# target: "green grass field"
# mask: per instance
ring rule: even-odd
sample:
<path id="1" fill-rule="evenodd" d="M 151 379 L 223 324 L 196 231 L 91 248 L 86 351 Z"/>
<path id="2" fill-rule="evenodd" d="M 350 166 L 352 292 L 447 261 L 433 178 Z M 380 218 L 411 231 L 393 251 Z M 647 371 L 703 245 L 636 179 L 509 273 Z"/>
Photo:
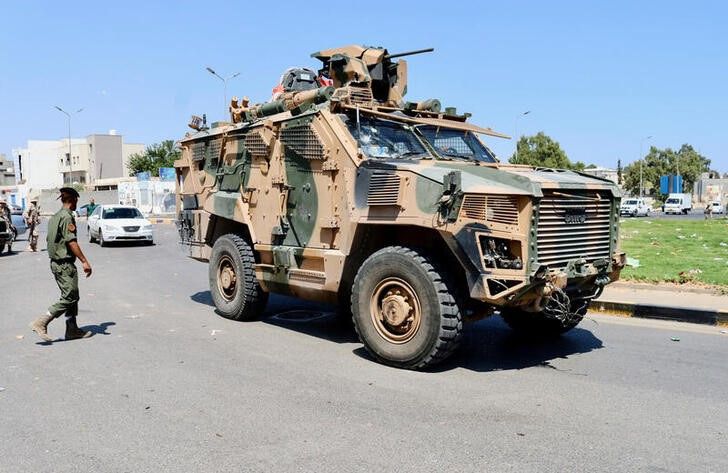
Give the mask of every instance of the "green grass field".
<path id="1" fill-rule="evenodd" d="M 669 281 L 679 283 L 691 282 L 722 286 L 728 286 L 728 219 L 699 220 L 631 218 L 622 220 L 620 229 L 621 237 L 621 249 L 626 252 L 628 257 L 639 261 L 639 267 L 626 267 L 622 273 L 622 279 L 629 279 L 653 282 Z"/>

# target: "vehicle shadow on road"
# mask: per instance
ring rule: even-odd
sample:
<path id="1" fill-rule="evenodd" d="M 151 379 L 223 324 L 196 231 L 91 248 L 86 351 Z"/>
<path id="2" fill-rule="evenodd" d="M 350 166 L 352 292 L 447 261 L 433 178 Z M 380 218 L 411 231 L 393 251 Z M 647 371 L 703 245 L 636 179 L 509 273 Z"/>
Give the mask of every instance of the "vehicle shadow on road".
<path id="1" fill-rule="evenodd" d="M 435 372 L 447 371 L 458 367 L 480 372 L 515 370 L 533 367 L 542 367 L 558 370 L 549 363 L 555 359 L 566 358 L 572 355 L 586 353 L 602 348 L 604 343 L 588 329 L 589 320 L 583 321 L 581 326 L 575 328 L 563 335 L 544 339 L 536 339 L 519 335 L 508 327 L 499 316 L 494 316 L 465 327 L 464 337 L 459 349 L 454 356 L 442 363 L 433 367 L 430 371 Z"/>
<path id="2" fill-rule="evenodd" d="M 264 314 L 260 321 L 275 326 L 338 343 L 353 343 L 359 341 L 348 319 L 344 319 L 337 314 L 335 306 L 285 296 L 277 294 L 271 294 Z M 192 301 L 212 307 L 215 307 L 209 290 L 196 293 L 189 297 Z"/>

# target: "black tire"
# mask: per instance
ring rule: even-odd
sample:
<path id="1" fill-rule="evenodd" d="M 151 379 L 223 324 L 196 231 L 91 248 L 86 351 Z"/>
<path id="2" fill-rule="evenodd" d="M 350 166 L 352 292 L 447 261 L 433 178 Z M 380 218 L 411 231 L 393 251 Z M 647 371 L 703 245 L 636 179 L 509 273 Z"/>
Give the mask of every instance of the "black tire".
<path id="1" fill-rule="evenodd" d="M 105 247 L 107 244 L 103 236 L 102 230 L 100 228 L 99 231 L 99 235 L 98 242 L 101 247 Z"/>
<path id="2" fill-rule="evenodd" d="M 456 350 L 462 335 L 462 318 L 457 302 L 442 273 L 436 269 L 431 260 L 414 250 L 402 247 L 388 247 L 375 252 L 360 266 L 353 283 L 351 301 L 352 319 L 358 336 L 370 354 L 380 362 L 396 367 L 410 369 L 421 369 L 445 360 Z M 389 310 L 390 320 L 382 308 L 385 303 Z M 379 304 L 380 296 L 386 295 Z"/>
<path id="3" fill-rule="evenodd" d="M 89 244 L 91 244 L 95 242 L 96 241 L 93 236 L 91 231 L 89 228 L 88 232 Z"/>
<path id="4" fill-rule="evenodd" d="M 242 321 L 253 320 L 261 316 L 267 303 L 268 293 L 263 291 L 255 276 L 254 266 L 255 262 L 252 248 L 244 239 L 234 234 L 226 234 L 219 238 L 214 244 L 209 264 L 209 283 L 212 298 L 219 314 L 226 318 Z"/>
<path id="5" fill-rule="evenodd" d="M 513 308 L 502 309 L 500 315 L 509 327 L 518 333 L 532 337 L 545 338 L 554 337 L 570 331 L 574 328 L 582 321 L 588 310 L 589 304 L 586 304 L 571 314 L 570 320 L 567 324 L 563 324 L 558 320 L 547 317 L 541 312 L 528 312 Z"/>

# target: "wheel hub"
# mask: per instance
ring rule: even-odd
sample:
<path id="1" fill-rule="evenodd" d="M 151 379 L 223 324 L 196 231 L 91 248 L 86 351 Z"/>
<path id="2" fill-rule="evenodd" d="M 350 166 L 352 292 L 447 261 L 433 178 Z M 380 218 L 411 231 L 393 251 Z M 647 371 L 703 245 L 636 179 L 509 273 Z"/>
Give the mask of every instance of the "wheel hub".
<path id="1" fill-rule="evenodd" d="M 412 308 L 407 301 L 408 300 L 399 293 L 394 294 L 390 290 L 382 303 L 382 314 L 383 318 L 389 325 L 396 326 L 402 325 L 410 316 Z"/>
<path id="2" fill-rule="evenodd" d="M 219 292 L 226 300 L 230 301 L 234 299 L 237 285 L 237 278 L 232 260 L 226 255 L 219 261 L 217 276 L 217 283 Z"/>
<path id="3" fill-rule="evenodd" d="M 228 290 L 234 286 L 235 282 L 235 275 L 231 268 L 226 267 L 221 270 L 221 283 L 224 289 Z"/>
<path id="4" fill-rule="evenodd" d="M 405 343 L 413 338 L 418 331 L 421 320 L 421 306 L 414 289 L 404 280 L 397 278 L 387 278 L 377 285 L 370 299 L 370 312 L 372 321 L 378 333 L 388 341 L 399 344 Z"/>

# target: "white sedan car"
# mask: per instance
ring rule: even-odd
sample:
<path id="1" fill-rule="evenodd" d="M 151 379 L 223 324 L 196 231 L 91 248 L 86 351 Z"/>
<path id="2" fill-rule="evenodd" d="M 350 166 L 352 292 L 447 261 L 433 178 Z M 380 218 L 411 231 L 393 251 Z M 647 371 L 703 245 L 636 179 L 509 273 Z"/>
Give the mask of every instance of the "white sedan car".
<path id="1" fill-rule="evenodd" d="M 99 205 L 88 218 L 89 238 L 90 242 L 98 241 L 101 246 L 113 241 L 138 241 L 153 245 L 153 224 L 145 218 L 136 207 L 121 205 Z"/>

